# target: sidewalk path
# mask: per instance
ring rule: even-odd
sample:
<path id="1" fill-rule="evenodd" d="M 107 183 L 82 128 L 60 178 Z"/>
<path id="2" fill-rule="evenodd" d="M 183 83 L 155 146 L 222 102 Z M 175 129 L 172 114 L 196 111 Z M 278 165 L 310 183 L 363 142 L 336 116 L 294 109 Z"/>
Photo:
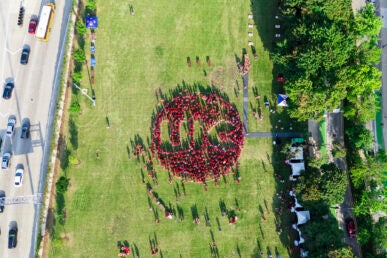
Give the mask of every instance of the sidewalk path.
<path id="1" fill-rule="evenodd" d="M 299 132 L 249 132 L 246 136 L 246 137 L 251 138 L 278 138 L 298 138 L 303 137 L 304 134 Z"/>

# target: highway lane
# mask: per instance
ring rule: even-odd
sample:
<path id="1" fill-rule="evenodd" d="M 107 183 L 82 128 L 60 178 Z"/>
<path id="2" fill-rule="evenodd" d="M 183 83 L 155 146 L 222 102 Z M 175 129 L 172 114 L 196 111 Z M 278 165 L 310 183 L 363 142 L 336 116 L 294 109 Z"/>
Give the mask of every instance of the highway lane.
<path id="1" fill-rule="evenodd" d="M 24 0 L 22 3 L 25 8 L 25 14 L 23 26 L 16 26 L 18 13 L 21 2 L 12 0 L 0 1 L 0 52 L 0 66 L 1 86 L 5 80 L 12 80 L 16 83 L 11 99 L 7 100 L 0 98 L 0 132 L 4 132 L 9 114 L 17 117 L 17 123 L 15 135 L 11 138 L 6 138 L 2 147 L 2 151 L 12 151 L 11 167 L 5 171 L 0 171 L 0 190 L 4 190 L 7 197 L 32 195 L 38 192 L 44 144 L 47 138 L 46 131 L 50 103 L 52 92 L 60 38 L 64 5 L 64 1 L 56 1 L 56 9 L 49 41 L 45 42 L 38 41 L 34 36 L 27 33 L 30 16 L 39 14 L 42 2 L 31 0 Z M 34 226 L 35 212 L 41 212 L 32 204 L 19 204 L 5 206 L 4 213 L 0 214 L 0 251 L 1 257 L 32 257 L 33 246 L 31 245 L 34 233 Z M 17 247 L 13 249 L 7 249 L 9 224 L 16 223 L 19 230 Z M 24 175 L 23 186 L 19 188 L 13 186 L 15 167 L 21 163 L 24 167 Z M 22 118 L 29 118 L 31 123 L 31 135 L 29 140 L 20 139 L 21 125 Z M 20 65 L 21 48 L 26 44 L 30 46 L 31 52 L 28 65 Z M 0 92 L 2 93 L 2 86 Z"/>

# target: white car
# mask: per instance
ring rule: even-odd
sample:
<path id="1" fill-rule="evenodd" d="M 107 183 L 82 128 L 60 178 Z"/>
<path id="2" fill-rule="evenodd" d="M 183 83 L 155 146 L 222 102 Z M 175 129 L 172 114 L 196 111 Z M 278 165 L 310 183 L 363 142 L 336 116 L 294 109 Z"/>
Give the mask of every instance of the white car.
<path id="1" fill-rule="evenodd" d="M 17 187 L 21 187 L 23 182 L 23 179 L 24 171 L 23 167 L 20 167 L 16 169 L 14 181 L 14 186 Z"/>
<path id="2" fill-rule="evenodd" d="M 9 137 L 13 136 L 15 129 L 16 121 L 16 117 L 14 116 L 10 116 L 8 119 L 6 134 Z"/>

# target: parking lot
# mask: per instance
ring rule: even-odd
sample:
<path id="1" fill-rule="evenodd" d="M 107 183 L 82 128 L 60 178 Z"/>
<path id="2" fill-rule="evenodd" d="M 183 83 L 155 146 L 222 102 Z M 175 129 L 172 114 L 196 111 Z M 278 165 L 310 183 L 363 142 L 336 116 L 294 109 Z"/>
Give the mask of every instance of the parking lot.
<path id="1" fill-rule="evenodd" d="M 38 41 L 35 36 L 28 33 L 29 18 L 38 16 L 43 2 L 30 0 L 21 1 L 8 0 L 0 2 L 0 35 L 2 35 L 0 42 L 0 61 L 1 93 L 3 97 L 4 82 L 13 82 L 14 88 L 9 99 L 0 98 L 0 138 L 2 138 L 1 157 L 5 153 L 11 153 L 9 168 L 0 170 L 0 191 L 3 191 L 9 203 L 31 202 L 30 204 L 14 204 L 5 206 L 4 212 L 0 214 L 0 249 L 1 257 L 34 257 L 34 249 L 32 245 L 37 228 L 33 226 L 35 218 L 39 218 L 40 206 L 33 204 L 30 197 L 39 194 L 38 186 L 41 175 L 42 160 L 47 136 L 47 125 L 59 47 L 64 3 L 58 0 L 53 20 L 51 33 L 48 42 Z M 8 249 L 8 232 L 11 225 L 18 227 L 17 244 L 15 249 Z M 14 187 L 15 173 L 16 167 L 24 167 L 23 181 L 20 187 Z M 29 138 L 21 138 L 21 126 L 24 119 L 30 120 L 30 133 Z M 12 115 L 16 120 L 15 130 L 13 136 L 6 136 L 8 118 Z M 22 49 L 27 47 L 31 50 L 27 64 L 21 64 Z M 22 5 L 25 11 L 22 24 L 18 26 L 19 9 Z"/>

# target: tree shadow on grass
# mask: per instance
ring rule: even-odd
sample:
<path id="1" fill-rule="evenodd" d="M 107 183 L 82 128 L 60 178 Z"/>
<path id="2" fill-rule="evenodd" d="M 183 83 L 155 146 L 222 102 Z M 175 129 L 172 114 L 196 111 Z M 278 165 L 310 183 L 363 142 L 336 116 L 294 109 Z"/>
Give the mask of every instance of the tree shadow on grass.
<path id="1" fill-rule="evenodd" d="M 60 135 L 59 137 L 58 144 L 58 150 L 57 157 L 59 158 L 60 162 L 60 166 L 63 171 L 66 171 L 69 165 L 69 157 L 71 153 L 71 152 L 67 147 L 66 141 L 66 137 L 64 135 Z"/>
<path id="2" fill-rule="evenodd" d="M 73 117 L 71 116 L 70 115 L 69 122 L 69 129 L 70 139 L 69 139 L 72 146 L 74 150 L 78 149 L 78 131 L 77 124 L 75 122 Z"/>

